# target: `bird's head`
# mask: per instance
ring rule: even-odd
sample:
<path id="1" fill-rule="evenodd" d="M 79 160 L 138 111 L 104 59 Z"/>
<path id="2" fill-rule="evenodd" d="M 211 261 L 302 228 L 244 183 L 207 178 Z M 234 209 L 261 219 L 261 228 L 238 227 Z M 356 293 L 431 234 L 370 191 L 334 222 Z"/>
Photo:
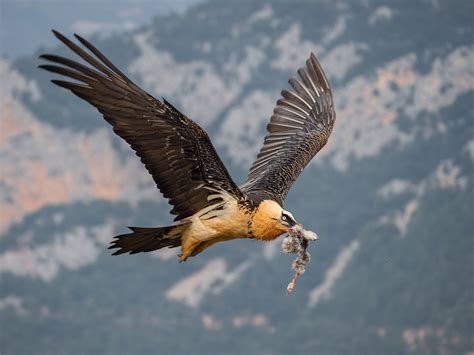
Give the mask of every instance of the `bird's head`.
<path id="1" fill-rule="evenodd" d="M 289 229 L 297 225 L 300 225 L 295 219 L 291 213 L 287 211 L 282 209 L 280 217 L 276 220 L 284 227 L 288 229 L 287 230 L 288 233 Z"/>
<path id="2" fill-rule="evenodd" d="M 265 200 L 260 203 L 252 221 L 252 232 L 256 239 L 268 240 L 272 240 L 285 233 L 288 233 L 292 227 L 301 226 L 295 219 L 291 213 L 283 209 L 277 202 L 270 200 Z"/>

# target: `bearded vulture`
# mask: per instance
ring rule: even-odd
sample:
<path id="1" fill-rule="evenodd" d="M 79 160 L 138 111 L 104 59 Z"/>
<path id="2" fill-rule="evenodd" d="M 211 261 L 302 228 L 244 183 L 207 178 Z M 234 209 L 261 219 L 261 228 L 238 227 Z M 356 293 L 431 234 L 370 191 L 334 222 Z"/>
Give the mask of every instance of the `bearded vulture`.
<path id="1" fill-rule="evenodd" d="M 95 107 L 112 127 L 114 132 L 129 144 L 153 178 L 158 188 L 173 207 L 171 213 L 176 216 L 173 225 L 150 228 L 130 227 L 131 233 L 117 236 L 111 243 L 110 249 L 117 249 L 114 254 L 149 252 L 166 247 L 172 248 L 181 247 L 179 262 L 198 254 L 215 243 L 240 238 L 253 238 L 265 241 L 270 241 L 287 232 L 292 227 L 299 224 L 290 212 L 283 210 L 283 202 L 291 186 L 315 154 L 323 148 L 331 133 L 335 120 L 335 113 L 330 85 L 315 55 L 311 53 L 306 65 L 298 70 L 299 77 L 288 80 L 294 91 L 283 90 L 271 117 L 262 147 L 243 185 L 237 186 L 216 152 L 206 131 L 164 99 L 160 101 L 139 87 L 88 41 L 78 35 L 74 35 L 85 48 L 79 46 L 58 32 L 53 30 L 54 35 L 89 65 L 82 64 L 60 56 L 47 54 L 39 57 L 52 63 L 38 67 L 76 81 L 51 80 L 54 84 L 69 90 Z"/>

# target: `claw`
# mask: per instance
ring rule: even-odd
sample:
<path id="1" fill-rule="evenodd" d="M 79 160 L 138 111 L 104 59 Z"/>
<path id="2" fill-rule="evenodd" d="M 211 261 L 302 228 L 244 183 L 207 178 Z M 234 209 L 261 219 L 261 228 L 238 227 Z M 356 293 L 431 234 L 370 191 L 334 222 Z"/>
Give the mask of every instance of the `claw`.
<path id="1" fill-rule="evenodd" d="M 188 256 L 183 254 L 184 253 L 180 253 L 178 256 L 178 259 L 179 263 L 185 262 L 187 260 Z"/>

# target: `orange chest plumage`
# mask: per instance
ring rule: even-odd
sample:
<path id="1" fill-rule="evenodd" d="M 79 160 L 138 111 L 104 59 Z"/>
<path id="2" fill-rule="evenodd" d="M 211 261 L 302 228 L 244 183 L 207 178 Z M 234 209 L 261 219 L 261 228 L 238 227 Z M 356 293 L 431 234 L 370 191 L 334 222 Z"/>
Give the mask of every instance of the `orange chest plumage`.
<path id="1" fill-rule="evenodd" d="M 279 222 L 281 215 L 282 208 L 276 202 L 269 200 L 263 200 L 256 209 L 241 208 L 236 203 L 230 203 L 223 214 L 213 219 L 202 221 L 204 225 L 214 231 L 214 236 L 241 237 L 252 237 L 256 239 L 266 241 L 273 240 L 289 230 Z"/>

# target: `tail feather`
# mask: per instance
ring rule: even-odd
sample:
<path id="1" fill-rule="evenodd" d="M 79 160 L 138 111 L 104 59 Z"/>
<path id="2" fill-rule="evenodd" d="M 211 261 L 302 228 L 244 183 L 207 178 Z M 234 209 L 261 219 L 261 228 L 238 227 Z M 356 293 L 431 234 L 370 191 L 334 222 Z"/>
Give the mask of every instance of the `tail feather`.
<path id="1" fill-rule="evenodd" d="M 166 226 L 164 227 L 147 228 L 137 227 L 127 227 L 133 232 L 117 236 L 110 244 L 109 249 L 119 249 L 111 255 L 118 255 L 126 253 L 134 254 L 142 252 L 149 252 L 167 247 L 172 248 L 181 246 L 181 241 L 180 226 Z"/>

